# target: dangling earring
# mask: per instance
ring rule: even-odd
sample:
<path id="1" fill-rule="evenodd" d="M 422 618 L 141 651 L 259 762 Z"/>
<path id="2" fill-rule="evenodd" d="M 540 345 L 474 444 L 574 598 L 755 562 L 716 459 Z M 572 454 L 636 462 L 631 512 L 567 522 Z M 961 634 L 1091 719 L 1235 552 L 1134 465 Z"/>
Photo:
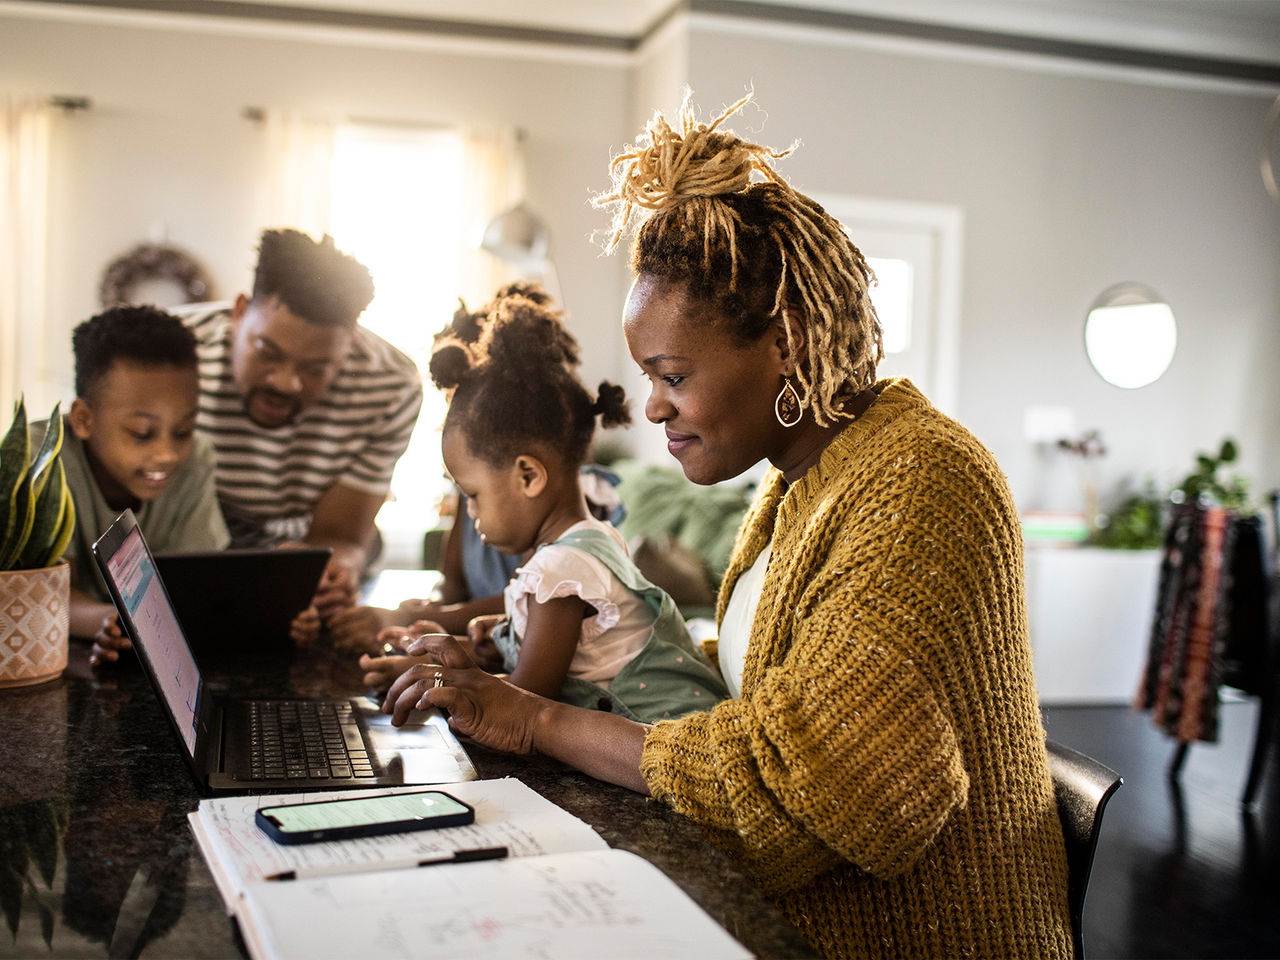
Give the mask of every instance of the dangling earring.
<path id="1" fill-rule="evenodd" d="M 791 383 L 790 378 L 784 378 L 784 384 L 775 401 L 775 415 L 778 421 L 783 427 L 790 428 L 798 424 L 802 418 L 803 410 L 803 404 L 799 395 Z"/>

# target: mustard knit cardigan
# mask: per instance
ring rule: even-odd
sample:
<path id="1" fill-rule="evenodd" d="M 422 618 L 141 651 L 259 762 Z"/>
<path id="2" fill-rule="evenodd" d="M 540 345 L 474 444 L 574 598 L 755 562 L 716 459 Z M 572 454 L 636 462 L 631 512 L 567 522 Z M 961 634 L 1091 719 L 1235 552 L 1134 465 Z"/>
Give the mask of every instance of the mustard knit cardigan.
<path id="1" fill-rule="evenodd" d="M 823 955 L 837 957 L 1069 957 L 1072 951 L 1064 846 L 1049 775 L 1027 636 L 1020 526 L 1005 480 L 990 454 L 961 426 L 941 414 L 905 379 L 878 382 L 879 400 L 834 439 L 815 466 L 789 489 L 776 469 L 767 475 L 741 530 L 720 595 L 720 617 L 734 582 L 772 539 L 771 561 L 751 631 L 740 698 L 653 728 L 645 740 L 641 769 L 653 795 L 700 824 L 749 874 Z"/>

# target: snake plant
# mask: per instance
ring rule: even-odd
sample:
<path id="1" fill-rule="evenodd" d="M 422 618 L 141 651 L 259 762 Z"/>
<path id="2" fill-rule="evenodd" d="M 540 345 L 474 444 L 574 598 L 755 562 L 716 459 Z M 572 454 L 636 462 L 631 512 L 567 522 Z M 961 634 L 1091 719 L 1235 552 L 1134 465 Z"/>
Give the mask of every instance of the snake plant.
<path id="1" fill-rule="evenodd" d="M 3 506 L 3 521 L 0 525 L 0 571 L 43 568 L 53 565 L 64 552 L 74 530 L 75 512 L 60 455 L 64 433 L 60 404 L 54 406 L 42 443 L 32 455 L 25 402 L 21 398 L 16 405 L 12 422 L 0 445 L 0 502 Z"/>

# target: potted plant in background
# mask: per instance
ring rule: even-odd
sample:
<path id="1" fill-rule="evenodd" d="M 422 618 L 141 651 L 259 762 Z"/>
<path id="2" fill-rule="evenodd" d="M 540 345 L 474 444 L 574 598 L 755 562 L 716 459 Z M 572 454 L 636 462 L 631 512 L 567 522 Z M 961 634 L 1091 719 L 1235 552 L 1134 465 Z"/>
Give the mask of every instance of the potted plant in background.
<path id="1" fill-rule="evenodd" d="M 1122 499 L 1116 507 L 1100 518 L 1098 528 L 1087 542 L 1091 546 L 1113 549 L 1140 550 L 1158 549 L 1163 544 L 1168 498 L 1157 493 L 1154 482 L 1149 480 L 1141 491 L 1131 493 Z"/>
<path id="2" fill-rule="evenodd" d="M 3 507 L 0 542 L 0 688 L 29 685 L 57 678 L 66 666 L 68 653 L 70 566 L 61 558 L 74 529 L 75 513 L 60 456 L 63 439 L 63 420 L 56 404 L 39 450 L 32 454 L 25 403 L 18 400 L 12 422 L 0 445 L 0 503 Z"/>
<path id="3" fill-rule="evenodd" d="M 1248 479 L 1240 474 L 1219 478 L 1219 469 L 1238 460 L 1238 446 L 1230 436 L 1222 441 L 1216 454 L 1199 452 L 1195 456 L 1196 469 L 1166 495 L 1159 495 L 1153 482 L 1149 480 L 1142 491 L 1128 495 L 1111 511 L 1100 518 L 1099 527 L 1088 541 L 1091 546 L 1119 549 L 1154 549 L 1162 546 L 1168 521 L 1169 505 L 1197 502 L 1224 507 L 1250 515 Z"/>
<path id="4" fill-rule="evenodd" d="M 1247 478 L 1240 474 L 1219 478 L 1218 469 L 1237 461 L 1239 448 L 1233 438 L 1227 437 L 1222 442 L 1216 455 L 1199 452 L 1196 456 L 1196 469 L 1184 479 L 1174 492 L 1174 503 L 1201 501 L 1242 512 L 1252 512 L 1249 508 L 1249 484 Z"/>
<path id="5" fill-rule="evenodd" d="M 1062 438 L 1056 443 L 1059 448 L 1078 457 L 1081 465 L 1085 520 L 1089 536 L 1097 535 L 1100 519 L 1098 499 L 1097 460 L 1106 455 L 1107 451 L 1098 430 L 1089 430 L 1075 439 Z"/>

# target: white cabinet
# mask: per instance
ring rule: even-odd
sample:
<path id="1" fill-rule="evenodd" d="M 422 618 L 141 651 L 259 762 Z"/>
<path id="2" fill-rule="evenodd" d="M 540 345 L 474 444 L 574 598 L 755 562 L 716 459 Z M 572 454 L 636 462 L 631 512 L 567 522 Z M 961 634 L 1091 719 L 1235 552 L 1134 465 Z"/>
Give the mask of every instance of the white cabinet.
<path id="1" fill-rule="evenodd" d="M 1157 550 L 1130 551 L 1087 548 L 1029 548 L 1026 552 L 1027 597 L 1030 638 L 1039 693 L 1042 704 L 1124 704 L 1132 702 L 1144 669 L 1155 605 L 1161 552 Z"/>

